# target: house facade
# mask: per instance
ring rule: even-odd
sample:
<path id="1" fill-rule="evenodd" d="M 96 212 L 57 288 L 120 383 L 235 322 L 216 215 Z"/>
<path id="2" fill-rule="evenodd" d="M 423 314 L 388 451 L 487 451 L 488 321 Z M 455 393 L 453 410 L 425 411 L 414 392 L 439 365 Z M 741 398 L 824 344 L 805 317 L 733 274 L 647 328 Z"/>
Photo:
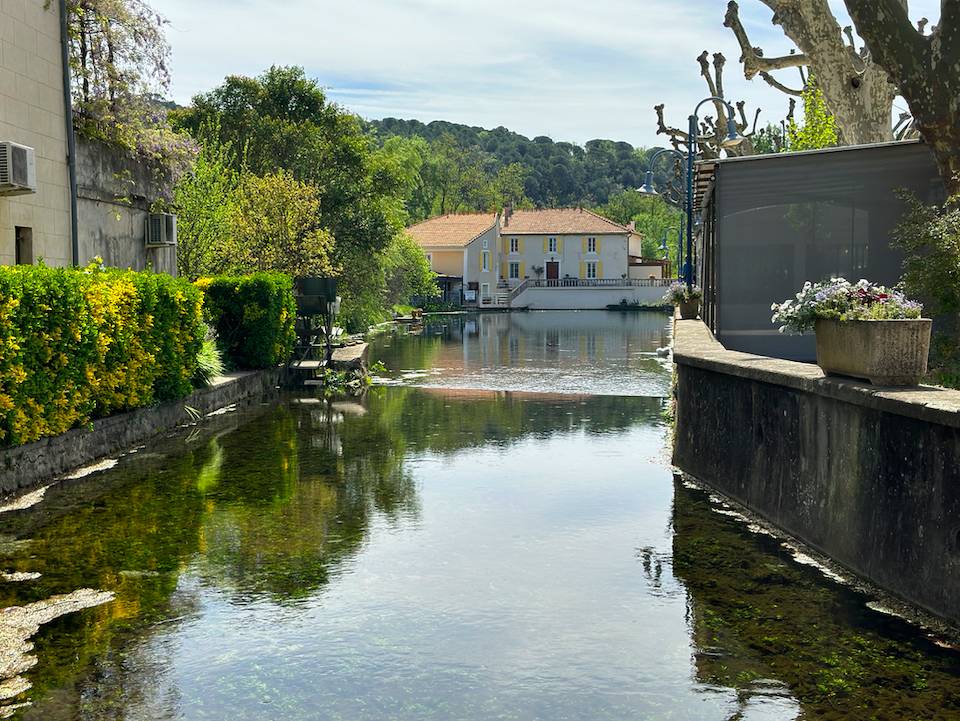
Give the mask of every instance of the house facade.
<path id="1" fill-rule="evenodd" d="M 631 302 L 652 302 L 652 295 L 662 295 L 662 283 L 630 277 L 629 241 L 632 230 L 585 209 L 577 208 L 511 211 L 508 207 L 503 213 L 451 214 L 430 219 L 409 228 L 408 232 L 425 251 L 445 293 L 445 298 L 465 305 L 521 307 L 601 307 L 624 300 Z M 456 288 L 462 297 L 456 299 Z"/>
<path id="2" fill-rule="evenodd" d="M 71 220 L 67 141 L 67 127 L 60 45 L 60 20 L 57 3 L 46 3 L 33 0 L 4 0 L 0 5 L 0 142 L 11 142 L 34 150 L 36 187 L 34 192 L 0 190 L 0 264 L 33 263 L 42 258 L 48 265 L 69 265 L 72 261 Z"/>

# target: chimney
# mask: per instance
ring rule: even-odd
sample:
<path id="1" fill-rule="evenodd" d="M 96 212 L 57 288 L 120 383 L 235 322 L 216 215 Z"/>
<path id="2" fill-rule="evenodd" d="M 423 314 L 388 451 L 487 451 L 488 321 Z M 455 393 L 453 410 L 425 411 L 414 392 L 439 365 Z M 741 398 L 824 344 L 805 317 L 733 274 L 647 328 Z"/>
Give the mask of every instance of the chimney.
<path id="1" fill-rule="evenodd" d="M 635 221 L 630 220 L 632 221 L 628 222 L 626 226 L 628 230 L 632 232 L 636 232 L 636 226 Z"/>
<path id="2" fill-rule="evenodd" d="M 504 208 L 504 212 L 503 214 L 504 220 L 503 224 L 504 226 L 508 225 L 511 215 L 512 217 L 513 210 L 512 201 L 508 201 Z"/>

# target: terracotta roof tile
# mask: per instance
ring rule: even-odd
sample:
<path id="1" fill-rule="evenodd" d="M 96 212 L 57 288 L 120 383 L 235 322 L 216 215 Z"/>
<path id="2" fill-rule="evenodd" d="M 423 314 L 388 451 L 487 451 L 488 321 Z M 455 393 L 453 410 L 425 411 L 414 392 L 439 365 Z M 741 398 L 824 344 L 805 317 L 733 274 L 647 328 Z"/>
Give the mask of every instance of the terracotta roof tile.
<path id="1" fill-rule="evenodd" d="M 630 233 L 627 228 L 585 209 L 575 208 L 564 208 L 560 209 L 528 210 L 515 210 L 502 225 L 501 235 L 522 234 L 595 234 Z"/>
<path id="2" fill-rule="evenodd" d="M 420 246 L 426 248 L 448 246 L 456 246 L 465 247 L 473 240 L 494 226 L 496 218 L 495 213 L 473 213 L 471 214 L 451 214 L 435 217 L 409 227 L 407 231 Z"/>

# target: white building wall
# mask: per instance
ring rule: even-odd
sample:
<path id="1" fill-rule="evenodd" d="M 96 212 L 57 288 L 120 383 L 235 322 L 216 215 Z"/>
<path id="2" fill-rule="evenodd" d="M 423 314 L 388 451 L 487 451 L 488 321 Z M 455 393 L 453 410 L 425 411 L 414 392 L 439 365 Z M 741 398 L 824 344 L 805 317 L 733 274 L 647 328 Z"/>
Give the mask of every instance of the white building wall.
<path id="1" fill-rule="evenodd" d="M 511 308 L 525 308 L 533 310 L 576 310 L 604 309 L 609 305 L 618 304 L 625 300 L 628 304 L 639 303 L 646 306 L 661 306 L 666 287 L 656 286 L 638 287 L 591 288 L 587 287 L 552 288 L 539 288 L 529 287 L 521 292 L 512 302 Z"/>
<path id="2" fill-rule="evenodd" d="M 69 183 L 61 63 L 58 3 L 41 0 L 0 0 L 0 140 L 16 142 L 36 149 L 37 194 L 17 196 L 0 196 L 0 264 L 15 263 L 16 227 L 31 229 L 34 262 L 41 258 L 49 265 L 68 265 L 71 261 Z"/>

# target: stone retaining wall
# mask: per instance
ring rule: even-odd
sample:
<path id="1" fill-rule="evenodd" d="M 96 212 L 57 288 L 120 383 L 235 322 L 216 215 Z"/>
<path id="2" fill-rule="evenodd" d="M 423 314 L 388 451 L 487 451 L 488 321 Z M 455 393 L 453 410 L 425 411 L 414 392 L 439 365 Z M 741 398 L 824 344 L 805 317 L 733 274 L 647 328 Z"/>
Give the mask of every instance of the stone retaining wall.
<path id="1" fill-rule="evenodd" d="M 77 428 L 63 434 L 12 448 L 0 450 L 0 493 L 10 493 L 22 488 L 51 480 L 98 460 L 115 455 L 137 445 L 152 436 L 190 421 L 188 406 L 204 415 L 229 405 L 252 399 L 259 399 L 274 392 L 280 381 L 280 368 L 261 371 L 236 373 L 218 378 L 211 387 L 198 390 L 182 400 L 134 410 L 94 421 L 92 428 Z"/>
<path id="2" fill-rule="evenodd" d="M 825 377 L 817 366 L 725 350 L 701 321 L 675 321 L 674 356 L 677 374 L 674 464 L 687 474 L 740 502 L 772 523 L 876 585 L 955 624 L 960 624 L 960 392 L 934 388 L 882 389 L 857 382 Z"/>

